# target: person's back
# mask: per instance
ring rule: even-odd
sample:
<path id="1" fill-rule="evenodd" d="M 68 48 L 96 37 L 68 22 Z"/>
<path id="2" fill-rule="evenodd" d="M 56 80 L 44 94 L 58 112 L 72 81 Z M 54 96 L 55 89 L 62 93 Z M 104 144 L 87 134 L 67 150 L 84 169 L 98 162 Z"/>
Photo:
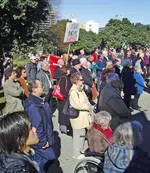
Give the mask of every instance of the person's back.
<path id="1" fill-rule="evenodd" d="M 4 93 L 6 101 L 6 112 L 9 113 L 20 111 L 23 111 L 24 109 L 23 107 L 21 98 L 23 94 L 23 90 L 22 88 L 16 80 L 15 82 L 16 78 L 16 72 L 14 70 L 10 70 L 10 72 L 8 74 L 8 79 L 4 84 L 3 89 L 4 87 Z"/>
<path id="2" fill-rule="evenodd" d="M 131 113 L 130 112 L 124 102 L 120 94 L 121 83 L 120 82 L 119 76 L 115 73 L 110 73 L 106 78 L 106 85 L 101 92 L 100 97 L 99 105 L 98 106 L 98 110 L 104 110 L 108 112 L 112 115 L 111 127 L 113 130 L 121 123 L 125 121 L 129 118 Z"/>
<path id="3" fill-rule="evenodd" d="M 130 163 L 131 159 L 132 160 L 134 153 L 134 151 L 132 147 L 124 146 L 126 145 L 122 146 L 115 144 L 113 144 L 113 145 L 109 147 L 107 151 L 105 153 L 105 160 L 104 173 L 123 173 L 127 167 Z"/>
<path id="4" fill-rule="evenodd" d="M 129 122 L 119 125 L 113 134 L 113 144 L 109 146 L 108 150 L 105 152 L 104 167 L 104 173 L 124 173 L 132 161 L 133 157 L 134 157 L 135 149 L 142 141 L 143 137 L 142 136 L 142 124 L 136 121 L 131 121 L 133 122 Z"/>

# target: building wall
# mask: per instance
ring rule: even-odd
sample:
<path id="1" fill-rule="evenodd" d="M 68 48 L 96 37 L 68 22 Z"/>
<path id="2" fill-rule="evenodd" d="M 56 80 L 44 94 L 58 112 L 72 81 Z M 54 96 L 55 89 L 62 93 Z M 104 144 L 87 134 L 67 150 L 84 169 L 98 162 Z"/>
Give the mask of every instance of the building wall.
<path id="1" fill-rule="evenodd" d="M 80 28 L 85 29 L 87 32 L 92 31 L 94 33 L 98 34 L 99 30 L 99 24 L 97 22 L 91 21 L 89 21 L 80 25 Z"/>

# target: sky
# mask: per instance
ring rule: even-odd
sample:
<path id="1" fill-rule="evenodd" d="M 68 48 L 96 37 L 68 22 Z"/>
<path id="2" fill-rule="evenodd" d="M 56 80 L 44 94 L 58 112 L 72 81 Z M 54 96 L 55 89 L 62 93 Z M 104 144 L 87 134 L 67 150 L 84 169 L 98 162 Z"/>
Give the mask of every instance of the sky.
<path id="1" fill-rule="evenodd" d="M 61 19 L 69 19 L 73 18 L 77 19 L 77 22 L 82 23 L 86 22 L 90 20 L 93 20 L 99 23 L 100 27 L 102 27 L 106 25 L 110 18 L 118 18 L 120 19 L 126 17 L 133 23 L 135 23 L 150 24 L 150 0 L 61 0 L 61 3 L 59 7 L 59 15 Z"/>

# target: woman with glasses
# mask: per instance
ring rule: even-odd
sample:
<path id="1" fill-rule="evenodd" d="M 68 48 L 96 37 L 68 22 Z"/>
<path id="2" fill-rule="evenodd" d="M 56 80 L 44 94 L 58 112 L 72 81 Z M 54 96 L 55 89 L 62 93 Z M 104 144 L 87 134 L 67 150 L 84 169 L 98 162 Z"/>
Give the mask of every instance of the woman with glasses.
<path id="1" fill-rule="evenodd" d="M 81 74 L 79 73 L 74 73 L 73 75 L 72 73 L 71 80 L 72 84 L 73 84 L 70 90 L 70 96 L 69 98 L 71 106 L 76 109 L 79 110 L 79 114 L 77 118 L 71 119 L 70 120 L 73 131 L 73 158 L 78 159 L 82 158 L 83 155 L 81 155 L 80 156 L 84 141 L 84 138 L 80 136 L 85 136 L 86 127 L 87 128 L 89 128 L 90 122 L 90 104 L 86 95 L 83 89 L 83 79 Z"/>
<path id="2" fill-rule="evenodd" d="M 29 97 L 28 84 L 27 80 L 27 76 L 25 68 L 26 67 L 20 66 L 16 69 L 18 80 L 21 86 L 24 90 L 25 97 Z"/>

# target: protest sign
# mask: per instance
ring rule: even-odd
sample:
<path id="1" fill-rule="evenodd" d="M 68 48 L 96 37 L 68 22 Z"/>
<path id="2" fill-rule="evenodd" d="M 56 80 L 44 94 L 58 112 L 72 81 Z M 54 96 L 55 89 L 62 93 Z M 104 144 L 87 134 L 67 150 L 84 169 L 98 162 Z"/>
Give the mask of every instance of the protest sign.
<path id="1" fill-rule="evenodd" d="M 79 31 L 80 25 L 77 23 L 67 23 L 66 26 L 66 30 L 64 40 L 65 43 L 69 43 L 73 42 L 78 41 L 79 35 Z"/>

